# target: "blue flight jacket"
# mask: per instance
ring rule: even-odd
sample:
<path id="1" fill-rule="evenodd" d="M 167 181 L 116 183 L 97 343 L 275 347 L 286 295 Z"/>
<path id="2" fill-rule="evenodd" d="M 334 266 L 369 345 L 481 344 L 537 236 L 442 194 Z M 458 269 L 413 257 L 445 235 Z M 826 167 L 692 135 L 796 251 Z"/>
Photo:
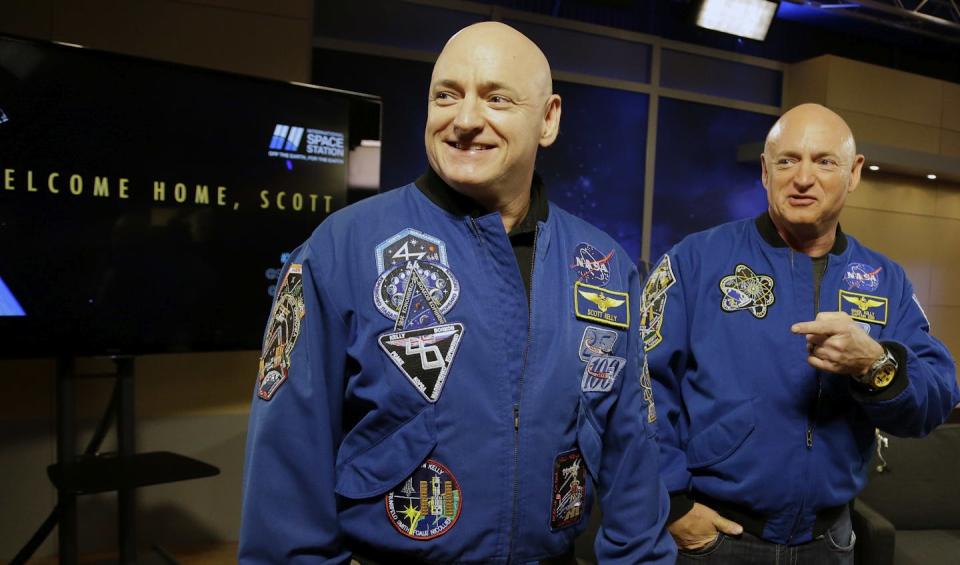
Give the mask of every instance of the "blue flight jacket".
<path id="1" fill-rule="evenodd" d="M 662 476 L 675 502 L 677 494 L 689 493 L 739 505 L 766 516 L 763 537 L 769 541 L 793 545 L 810 541 L 817 511 L 849 503 L 864 486 L 877 428 L 897 436 L 923 436 L 943 422 L 960 399 L 953 360 L 943 344 L 929 334 L 929 325 L 902 267 L 837 230 L 837 241 L 829 254 L 816 303 L 812 259 L 785 246 L 766 213 L 756 219 L 734 222 L 688 236 L 665 255 L 645 285 L 641 326 L 659 412 L 658 426 Z M 819 371 L 808 364 L 805 336 L 791 333 L 791 324 L 815 319 L 817 312 L 841 310 L 850 314 L 861 327 L 892 352 L 900 367 L 890 386 L 873 393 L 845 376 Z"/>
<path id="2" fill-rule="evenodd" d="M 537 225 L 529 314 L 524 283 L 499 213 L 463 217 L 442 209 L 413 184 L 361 201 L 328 217 L 289 260 L 269 324 L 249 423 L 239 555 L 240 563 L 342 563 L 353 553 L 407 562 L 522 563 L 564 554 L 587 525 L 592 498 L 598 493 L 604 519 L 594 547 L 602 563 L 673 563 L 676 548 L 664 527 L 670 500 L 658 473 L 658 452 L 653 424 L 652 389 L 641 384 L 644 355 L 634 321 L 638 314 L 639 276 L 628 256 L 609 236 L 551 204 L 547 220 Z"/>

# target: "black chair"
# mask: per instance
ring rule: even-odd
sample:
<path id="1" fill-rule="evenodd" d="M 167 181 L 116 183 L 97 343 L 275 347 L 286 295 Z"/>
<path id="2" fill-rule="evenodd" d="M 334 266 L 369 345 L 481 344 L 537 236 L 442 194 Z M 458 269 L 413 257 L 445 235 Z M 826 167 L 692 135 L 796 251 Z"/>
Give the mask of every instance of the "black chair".
<path id="1" fill-rule="evenodd" d="M 931 565 L 960 563 L 960 424 L 944 424 L 924 439 L 888 438 L 889 445 L 884 448 L 881 441 L 881 458 L 875 455 L 871 465 L 868 485 L 855 502 L 853 517 L 854 528 L 858 538 L 855 559 L 858 565 Z"/>

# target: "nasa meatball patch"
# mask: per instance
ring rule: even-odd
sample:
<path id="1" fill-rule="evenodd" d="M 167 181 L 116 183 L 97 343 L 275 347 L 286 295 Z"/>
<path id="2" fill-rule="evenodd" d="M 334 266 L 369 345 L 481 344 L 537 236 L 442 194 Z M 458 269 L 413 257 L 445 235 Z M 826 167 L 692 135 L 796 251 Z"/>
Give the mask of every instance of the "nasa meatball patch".
<path id="1" fill-rule="evenodd" d="M 291 355 L 300 333 L 305 312 L 303 296 L 302 264 L 291 264 L 277 292 L 275 303 L 269 319 L 261 353 L 257 384 L 257 396 L 264 400 L 270 400 L 287 378 L 291 364 Z"/>

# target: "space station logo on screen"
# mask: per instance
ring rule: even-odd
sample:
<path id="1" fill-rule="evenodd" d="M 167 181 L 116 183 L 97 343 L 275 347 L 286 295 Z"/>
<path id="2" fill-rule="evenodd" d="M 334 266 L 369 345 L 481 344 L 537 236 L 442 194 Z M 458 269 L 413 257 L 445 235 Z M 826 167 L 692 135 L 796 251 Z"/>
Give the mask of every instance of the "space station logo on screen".
<path id="1" fill-rule="evenodd" d="M 343 164 L 345 152 L 345 136 L 341 132 L 313 129 L 277 123 L 275 127 L 269 147 L 268 156 L 278 158 L 337 164 Z"/>

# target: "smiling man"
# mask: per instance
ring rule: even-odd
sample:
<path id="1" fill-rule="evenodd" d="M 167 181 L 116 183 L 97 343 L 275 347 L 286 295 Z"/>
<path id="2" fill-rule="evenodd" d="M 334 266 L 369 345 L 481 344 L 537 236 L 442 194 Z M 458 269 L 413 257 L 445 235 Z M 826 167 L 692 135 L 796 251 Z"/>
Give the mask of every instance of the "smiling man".
<path id="1" fill-rule="evenodd" d="M 419 563 L 573 563 L 572 542 L 587 526 L 592 499 L 599 498 L 604 518 L 594 546 L 600 563 L 673 563 L 676 548 L 665 528 L 669 499 L 658 473 L 652 392 L 637 328 L 640 280 L 630 258 L 610 237 L 549 203 L 534 166 L 538 149 L 555 142 L 562 110 L 545 56 L 528 38 L 504 24 L 489 22 L 469 26 L 450 39 L 436 62 L 429 89 L 425 143 L 430 169 L 414 183 L 363 201 L 330 216 L 292 256 L 284 274 L 265 336 L 248 435 L 239 562 L 245 563 Z"/>
<path id="2" fill-rule="evenodd" d="M 768 196 L 768 211 L 754 219 L 735 222 L 687 237 L 664 256 L 645 285 L 641 327 L 660 411 L 661 472 L 671 496 L 669 528 L 680 549 L 679 561 L 745 565 L 777 563 L 818 564 L 853 563 L 854 536 L 848 506 L 864 485 L 876 427 L 895 435 L 923 436 L 945 420 L 960 398 L 953 361 L 945 347 L 929 333 L 929 325 L 902 267 L 841 231 L 838 218 L 849 194 L 858 187 L 864 157 L 858 154 L 850 128 L 838 115 L 820 105 L 804 104 L 785 113 L 769 132 L 761 159 L 762 181 Z"/>

